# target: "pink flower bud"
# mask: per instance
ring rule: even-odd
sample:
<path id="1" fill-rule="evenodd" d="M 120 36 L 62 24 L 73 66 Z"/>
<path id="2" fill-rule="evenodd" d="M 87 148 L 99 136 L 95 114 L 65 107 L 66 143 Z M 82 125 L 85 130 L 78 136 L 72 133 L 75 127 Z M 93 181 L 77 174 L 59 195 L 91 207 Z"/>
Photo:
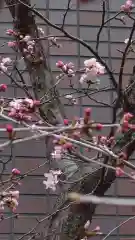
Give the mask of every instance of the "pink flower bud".
<path id="1" fill-rule="evenodd" d="M 8 29 L 6 32 L 7 35 L 14 35 L 14 31 L 12 29 Z"/>
<path id="2" fill-rule="evenodd" d="M 64 65 L 65 64 L 61 61 L 58 61 L 56 64 L 56 65 L 58 68 L 62 68 Z"/>
<path id="3" fill-rule="evenodd" d="M 13 126 L 9 124 L 7 126 L 6 124 L 6 129 L 8 133 L 12 133 L 13 131 Z"/>
<path id="4" fill-rule="evenodd" d="M 16 46 L 16 42 L 15 41 L 11 42 L 12 41 L 8 42 L 8 47 L 12 47 L 12 48 Z"/>
<path id="5" fill-rule="evenodd" d="M 129 113 L 125 113 L 124 115 L 124 119 L 125 121 L 129 121 L 133 116 L 132 114 L 128 112 Z"/>
<path id="6" fill-rule="evenodd" d="M 121 176 L 125 173 L 124 172 L 120 167 L 116 167 L 116 176 Z"/>
<path id="7" fill-rule="evenodd" d="M 15 117 L 16 115 L 16 110 L 14 109 L 12 109 L 8 114 L 9 117 Z"/>
<path id="8" fill-rule="evenodd" d="M 96 125 L 96 130 L 102 130 L 103 126 L 103 125 L 99 123 L 97 124 Z"/>
<path id="9" fill-rule="evenodd" d="M 107 137 L 105 136 L 101 136 L 100 141 L 101 143 L 105 144 L 107 140 Z"/>
<path id="10" fill-rule="evenodd" d="M 86 108 L 85 110 L 85 114 L 88 118 L 90 116 L 91 112 L 91 108 Z"/>
<path id="11" fill-rule="evenodd" d="M 7 89 L 7 85 L 5 84 L 0 84 L 0 90 L 1 92 L 5 92 Z"/>
<path id="12" fill-rule="evenodd" d="M 12 174 L 15 175 L 20 175 L 21 172 L 19 172 L 21 171 L 16 168 L 15 168 L 13 169 L 12 170 Z"/>
<path id="13" fill-rule="evenodd" d="M 68 119 L 64 119 L 64 125 L 68 125 L 69 123 Z"/>
<path id="14" fill-rule="evenodd" d="M 73 145 L 71 144 L 73 143 L 68 142 L 62 146 L 64 147 L 62 148 L 67 149 L 71 149 Z"/>

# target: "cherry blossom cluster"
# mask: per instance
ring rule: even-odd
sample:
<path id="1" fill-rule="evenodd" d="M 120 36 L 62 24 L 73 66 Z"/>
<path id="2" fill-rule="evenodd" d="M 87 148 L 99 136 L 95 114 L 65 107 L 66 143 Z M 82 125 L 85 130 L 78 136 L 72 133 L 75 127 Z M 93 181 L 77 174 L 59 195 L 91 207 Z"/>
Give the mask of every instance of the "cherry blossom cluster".
<path id="1" fill-rule="evenodd" d="M 95 83 L 99 84 L 100 82 L 98 78 L 98 76 L 103 75 L 105 72 L 105 67 L 100 64 L 95 58 L 90 58 L 92 59 L 85 60 L 84 63 L 84 69 L 79 71 L 82 72 L 83 70 L 83 73 L 80 79 L 80 83 L 83 84 L 84 82 L 89 83 Z M 62 74 L 61 74 L 57 77 L 58 79 L 64 76 L 62 75 L 64 74 L 67 75 L 69 77 L 74 77 L 76 73 L 76 71 L 73 63 L 68 63 L 64 64 L 62 61 L 58 61 L 56 64 L 56 65 L 62 72 L 63 74 Z"/>
<path id="2" fill-rule="evenodd" d="M 74 118 L 71 123 L 70 123 L 68 119 L 64 119 L 64 124 L 65 126 L 69 126 L 73 129 L 69 131 L 68 131 L 62 135 L 61 135 L 54 140 L 55 146 L 54 153 L 53 151 L 52 156 L 58 159 L 58 158 L 62 158 L 60 157 L 63 152 L 64 154 L 66 150 L 71 150 L 73 146 L 74 145 L 70 142 L 64 139 L 64 136 L 77 140 L 79 140 L 80 139 L 82 135 L 89 135 L 88 130 L 92 135 L 92 130 L 94 130 L 99 131 L 103 129 L 103 125 L 99 123 L 95 123 L 92 119 L 91 121 L 91 108 L 86 108 L 84 111 L 84 118 Z M 113 141 L 113 139 L 108 139 L 108 141 L 109 143 Z M 93 144 L 94 142 L 94 136 L 93 138 Z M 94 143 L 97 144 L 97 143 L 98 142 Z M 99 139 L 101 138 L 100 136 Z"/>
<path id="3" fill-rule="evenodd" d="M 132 10 L 134 6 L 133 2 L 131 1 L 133 0 L 127 0 L 124 5 L 121 6 L 121 10 L 127 13 L 130 13 Z"/>
<path id="4" fill-rule="evenodd" d="M 88 82 L 93 83 L 93 82 L 97 83 L 97 78 L 99 75 L 103 75 L 105 72 L 105 67 L 103 66 L 98 62 L 97 61 L 95 58 L 90 58 L 92 59 L 85 60 L 84 63 L 85 69 L 85 73 L 81 76 L 80 81 L 81 84 L 85 82 L 90 83 Z"/>
<path id="5" fill-rule="evenodd" d="M 64 119 L 64 125 L 67 126 L 71 126 L 72 130 L 71 131 L 67 131 L 65 130 L 63 134 L 57 136 L 54 141 L 55 145 L 54 150 L 52 153 L 52 157 L 56 159 L 57 160 L 62 160 L 62 156 L 67 152 L 69 152 L 76 149 L 74 148 L 76 148 L 70 139 L 72 139 L 79 140 L 82 136 L 86 135 L 91 137 L 90 144 L 92 143 L 96 146 L 103 146 L 105 150 L 113 148 L 113 147 L 116 143 L 116 139 L 113 137 L 108 137 L 100 135 L 96 136 L 92 134 L 93 130 L 100 131 L 105 126 L 99 123 L 95 123 L 92 119 L 91 121 L 91 112 L 92 112 L 90 108 L 86 108 L 84 111 L 84 117 L 82 118 L 76 118 L 71 121 L 70 123 L 68 119 Z M 124 174 L 124 167 L 123 160 L 127 160 L 127 156 L 125 152 L 121 152 L 117 154 L 117 166 L 115 170 L 116 172 L 116 176 L 120 176 Z M 54 177 L 55 173 L 55 171 L 54 170 L 54 174 L 52 170 L 46 175 L 45 173 L 45 177 L 47 177 L 47 181 L 44 182 L 46 188 L 51 188 L 54 192 L 56 189 L 56 184 L 58 183 L 58 179 Z M 127 124 L 128 123 L 131 128 L 129 121 L 132 119 L 133 115 L 129 113 L 125 113 L 122 121 L 120 124 L 116 124 L 122 129 L 123 132 L 123 128 L 125 131 L 125 124 Z M 64 136 L 68 137 L 69 141 L 64 138 Z"/>
<path id="6" fill-rule="evenodd" d="M 17 37 L 19 36 L 19 33 L 18 33 L 12 29 L 7 29 L 6 34 L 10 36 Z M 17 42 L 15 41 L 9 41 L 8 44 L 9 47 L 13 48 L 17 46 Z"/>
<path id="7" fill-rule="evenodd" d="M 24 54 L 27 56 L 28 59 L 28 55 L 29 56 L 33 55 L 34 51 L 35 41 L 31 39 L 31 36 L 30 35 L 26 35 L 25 37 L 22 36 L 21 42 L 25 43 L 25 47 L 23 49 Z"/>
<path id="8" fill-rule="evenodd" d="M 93 143 L 97 145 L 98 144 L 105 145 L 110 147 L 114 146 L 116 142 L 114 138 L 115 137 L 110 137 L 98 135 L 99 136 L 94 136 L 92 137 Z"/>
<path id="9" fill-rule="evenodd" d="M 70 104 L 75 105 L 79 102 L 77 100 L 72 94 L 68 94 L 64 97 L 69 101 Z"/>
<path id="10" fill-rule="evenodd" d="M 73 145 L 73 144 L 67 141 L 61 136 L 59 140 L 59 137 L 57 141 L 56 138 L 54 141 L 56 145 L 54 146 L 54 150 L 51 155 L 53 156 L 51 157 L 58 160 L 62 159 L 62 157 L 67 151 L 72 149 Z"/>
<path id="11" fill-rule="evenodd" d="M 69 77 L 71 77 L 75 76 L 74 65 L 74 64 L 70 62 L 71 63 L 66 63 L 65 65 L 62 61 L 58 61 L 56 64 L 56 65 L 63 73 Z"/>
<path id="12" fill-rule="evenodd" d="M 77 140 L 79 140 L 80 139 L 82 135 L 88 135 L 89 137 L 89 131 L 90 129 L 92 135 L 92 130 L 100 131 L 103 127 L 103 125 L 99 123 L 95 123 L 95 122 L 91 120 L 91 110 L 90 108 L 86 108 L 84 111 L 84 118 L 74 118 L 70 124 L 68 119 L 64 119 L 64 125 L 66 126 L 70 126 L 73 128 L 72 131 L 69 131 L 58 136 L 57 137 L 54 141 L 55 145 L 54 150 L 52 153 L 52 157 L 58 160 L 62 159 L 63 154 L 64 154 L 68 151 L 72 150 L 73 146 L 73 145 L 71 142 L 64 139 L 64 136 Z M 94 136 L 92 139 L 93 143 L 94 143 L 97 145 L 100 141 L 95 142 L 95 140 Z M 108 143 L 112 143 L 114 139 L 107 139 Z M 98 137 L 99 141 L 101 138 L 103 142 L 103 140 L 102 137 Z"/>
<path id="13" fill-rule="evenodd" d="M 18 204 L 19 195 L 19 191 L 11 191 L 7 192 L 3 192 L 1 193 L 0 208 L 1 211 L 4 210 L 5 206 L 9 208 L 14 212 L 16 209 L 19 203 Z"/>
<path id="14" fill-rule="evenodd" d="M 43 181 L 44 186 L 45 184 L 46 189 L 50 189 L 49 188 L 53 190 L 54 192 L 56 190 L 56 186 L 59 181 L 58 177 L 63 173 L 59 170 L 50 170 L 49 172 L 44 174 L 44 176 L 46 180 Z"/>
<path id="15" fill-rule="evenodd" d="M 24 120 L 28 121 L 32 120 L 32 118 L 29 114 L 34 112 L 39 105 L 40 105 L 40 101 L 34 100 L 27 98 L 23 99 L 14 99 L 10 102 L 9 103 L 9 111 L 8 116 L 12 117 L 18 120 Z"/>
<path id="16" fill-rule="evenodd" d="M 4 58 L 2 58 L 0 64 L 0 69 L 1 73 L 6 72 L 8 71 L 8 67 L 12 62 L 12 60 L 8 57 Z"/>
<path id="17" fill-rule="evenodd" d="M 16 41 L 10 41 L 8 43 L 8 47 L 13 48 L 15 48 L 17 46 L 18 42 L 17 41 L 19 41 L 23 39 L 24 37 L 24 36 L 20 34 L 21 33 L 15 31 L 12 29 L 7 29 L 6 34 L 13 37 L 17 39 Z"/>
<path id="18" fill-rule="evenodd" d="M 36 42 L 32 38 L 30 35 L 26 35 L 24 36 L 18 32 L 13 31 L 15 30 L 9 29 L 6 31 L 7 34 L 16 38 L 18 40 L 14 41 L 9 41 L 8 44 L 9 47 L 14 48 L 19 44 L 17 43 L 22 44 L 24 56 L 29 60 L 32 61 L 35 59 L 34 53 L 35 47 Z M 61 45 L 57 43 L 57 38 L 55 37 L 49 37 L 48 40 L 50 42 L 50 46 L 57 46 L 58 48 L 62 46 Z M 44 32 L 42 28 L 38 28 L 38 31 L 41 36 L 45 35 L 44 34 Z M 42 62 L 42 59 L 41 60 Z"/>
<path id="19" fill-rule="evenodd" d="M 34 53 L 35 41 L 33 40 L 32 39 L 30 35 L 26 35 L 24 36 L 18 32 L 13 31 L 15 30 L 9 29 L 6 32 L 7 34 L 16 38 L 18 40 L 14 41 L 9 41 L 8 44 L 9 47 L 14 48 L 17 46 L 18 42 L 21 44 L 24 44 L 22 45 L 23 47 L 23 52 L 26 58 L 28 58 L 28 59 L 32 57 Z"/>
<path id="20" fill-rule="evenodd" d="M 119 130 L 119 131 L 126 132 L 130 129 L 133 129 L 131 130 L 135 131 L 135 124 L 130 124 L 130 122 L 129 122 L 133 117 L 134 116 L 130 113 L 125 113 L 122 120 L 120 129 Z"/>

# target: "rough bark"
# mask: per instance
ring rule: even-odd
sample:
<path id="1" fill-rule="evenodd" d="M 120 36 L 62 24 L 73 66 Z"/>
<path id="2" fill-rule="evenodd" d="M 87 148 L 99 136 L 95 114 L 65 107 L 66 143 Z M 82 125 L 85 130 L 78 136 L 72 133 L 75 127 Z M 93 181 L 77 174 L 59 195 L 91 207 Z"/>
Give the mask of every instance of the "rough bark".
<path id="1" fill-rule="evenodd" d="M 35 96 L 36 99 L 39 99 L 43 97 L 46 93 L 54 84 L 54 80 L 44 51 L 45 51 L 42 45 L 41 41 L 37 41 L 36 44 L 35 58 L 35 62 L 32 62 L 28 61 L 25 57 L 25 60 L 26 66 L 30 76 L 31 82 Z M 16 0 L 5 0 L 6 3 L 9 8 L 10 11 L 13 18 L 13 20 L 14 28 L 18 31 L 24 36 L 28 34 L 29 35 L 34 38 L 38 37 L 38 33 L 37 28 L 34 16 L 30 10 L 22 4 L 18 3 L 18 1 Z M 58 97 L 58 93 L 56 89 L 57 88 L 52 88 L 52 89 L 49 93 L 49 98 L 52 99 L 48 104 L 43 104 L 40 108 L 40 113 L 42 118 L 50 123 L 55 124 L 62 122 L 62 116 L 64 113 L 61 103 Z M 30 4 L 30 0 L 24 0 L 24 3 L 29 4 Z M 21 52 L 23 56 L 22 45 L 20 45 L 19 49 Z M 11 5 L 16 3 L 16 6 L 11 6 Z"/>

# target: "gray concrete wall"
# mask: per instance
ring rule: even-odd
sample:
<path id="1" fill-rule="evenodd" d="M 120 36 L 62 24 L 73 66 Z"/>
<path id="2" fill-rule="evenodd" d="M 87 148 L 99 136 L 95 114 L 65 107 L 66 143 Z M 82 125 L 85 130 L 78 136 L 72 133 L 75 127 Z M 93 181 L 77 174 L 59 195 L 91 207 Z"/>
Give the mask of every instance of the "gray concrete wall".
<path id="1" fill-rule="evenodd" d="M 28 231 L 36 222 L 35 217 L 43 217 L 48 211 L 49 207 L 49 202 L 42 184 L 45 168 L 43 168 L 34 173 L 30 174 L 20 187 L 21 196 L 19 206 L 17 210 L 20 214 L 19 220 L 6 220 L 0 223 L 0 239 L 16 239 L 21 235 Z M 67 16 L 66 25 L 66 29 L 72 34 L 85 40 L 95 49 L 95 40 L 101 22 L 102 12 L 100 1 L 98 0 L 89 1 L 89 4 L 81 4 L 79 5 L 77 0 L 73 0 L 73 8 Z M 116 78 L 118 77 L 121 55 L 116 49 L 123 49 L 124 45 L 123 40 L 129 36 L 131 21 L 127 19 L 127 25 L 123 26 L 121 22 L 113 20 L 110 26 L 105 27 L 101 35 L 99 51 L 100 56 L 109 63 L 110 67 L 114 70 Z M 13 147 L 12 151 L 7 147 L 1 156 L 5 161 L 12 156 L 12 160 L 8 165 L 4 173 L 6 178 L 13 167 L 18 167 L 23 173 L 39 164 L 44 163 L 45 151 L 45 145 L 44 141 L 38 140 L 27 143 L 23 143 Z M 54 72 L 54 77 L 58 74 L 55 64 L 57 60 L 62 60 L 66 62 L 73 61 L 77 67 L 82 66 L 84 59 L 92 57 L 92 54 L 86 49 L 78 44 L 67 39 L 61 41 L 63 48 L 59 49 L 53 48 L 50 51 L 50 60 L 51 66 Z M 93 222 L 93 227 L 100 224 L 102 232 L 106 233 L 117 225 L 121 221 L 134 214 L 135 209 L 130 207 L 129 208 L 105 206 L 106 207 L 98 207 Z M 76 115 L 81 115 L 84 107 L 89 106 L 93 107 L 93 118 L 101 122 L 107 123 L 111 122 L 112 114 L 112 109 L 109 107 L 104 107 L 99 104 L 95 104 L 92 100 L 81 98 L 78 105 L 74 107 L 67 106 L 65 101 L 65 107 L 69 117 Z M 61 23 L 61 19 L 68 1 L 66 0 L 31 0 L 32 4 L 36 4 L 38 10 L 47 16 L 54 23 L 60 25 Z M 11 56 L 13 59 L 15 56 L 12 50 L 8 48 L 6 43 L 8 39 L 7 35 L 5 33 L 8 28 L 12 27 L 12 20 L 8 9 L 4 9 L 0 14 L 0 46 L 5 43 L 4 47 L 0 47 L 0 56 Z M 116 180 L 107 194 L 127 197 L 131 196 L 135 196 L 135 185 L 123 178 L 121 178 Z M 133 220 L 128 223 L 116 231 L 113 232 L 113 236 L 109 239 L 128 239 L 131 237 L 135 237 L 135 220 Z M 8 84 L 8 90 L 4 96 L 12 97 L 15 96 L 23 96 L 23 92 L 19 89 L 13 86 L 9 80 L 4 76 L 0 76 L 0 83 L 4 82 Z M 117 12 L 124 0 L 108 0 L 108 17 L 110 17 Z M 123 86 L 126 85 L 128 77 L 131 72 L 134 61 L 134 55 L 130 55 L 124 69 Z M 109 92 L 105 94 L 100 94 L 97 96 L 99 100 L 109 103 L 111 103 L 113 99 Z M 46 34 L 53 33 L 59 33 L 46 25 L 38 18 L 37 23 L 45 30 Z M 69 87 L 65 79 L 60 85 L 60 92 L 69 92 Z M 101 85 L 104 86 L 111 84 L 108 76 L 106 75 L 101 78 Z M 0 142 L 4 141 L 7 135 L 1 134 L 0 138 Z M 75 80 L 75 86 L 79 86 L 77 77 Z M 29 84 L 30 83 L 27 71 L 25 74 Z M 0 124 L 4 125 L 4 121 L 1 118 Z M 20 69 L 23 69 L 23 62 L 20 66 Z M 54 202 L 56 197 L 54 193 Z"/>

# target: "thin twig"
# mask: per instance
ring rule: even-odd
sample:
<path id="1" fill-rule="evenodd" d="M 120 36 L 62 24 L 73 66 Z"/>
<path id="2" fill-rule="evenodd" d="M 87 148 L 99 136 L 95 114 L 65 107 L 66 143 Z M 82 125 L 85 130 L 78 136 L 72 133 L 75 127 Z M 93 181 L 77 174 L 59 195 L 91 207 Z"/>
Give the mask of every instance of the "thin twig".
<path id="1" fill-rule="evenodd" d="M 61 28 L 62 30 L 64 28 L 66 17 L 70 9 L 71 0 L 68 0 L 68 3 L 67 8 L 63 16 L 63 20 Z"/>
<path id="2" fill-rule="evenodd" d="M 102 21 L 101 25 L 97 34 L 96 45 L 96 52 L 98 52 L 99 43 L 100 37 L 100 35 L 105 24 L 105 9 L 106 11 L 105 6 L 105 0 L 103 0 L 103 4 L 102 15 Z"/>

